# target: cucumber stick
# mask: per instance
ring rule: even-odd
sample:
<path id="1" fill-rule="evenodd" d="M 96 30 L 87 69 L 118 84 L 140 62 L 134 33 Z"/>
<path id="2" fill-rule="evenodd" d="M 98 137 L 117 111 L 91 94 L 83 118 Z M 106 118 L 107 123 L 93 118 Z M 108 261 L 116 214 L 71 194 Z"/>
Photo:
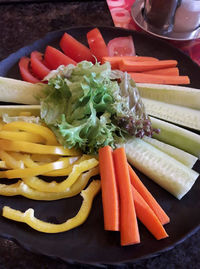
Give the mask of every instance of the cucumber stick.
<path id="1" fill-rule="evenodd" d="M 200 110 L 190 109 L 192 108 L 183 107 L 162 102 L 144 98 L 142 98 L 142 100 L 145 106 L 146 112 L 150 115 L 164 120 L 178 124 L 182 126 L 188 127 L 196 130 L 200 130 Z"/>
<path id="2" fill-rule="evenodd" d="M 139 138 L 134 139 L 130 140 L 125 144 L 125 147 L 127 158 L 130 163 L 144 174 L 168 191 L 177 198 L 180 199 L 189 191 L 195 182 L 199 175 L 196 171 L 192 170 L 175 159 Z"/>
<path id="3" fill-rule="evenodd" d="M 200 90 L 198 89 L 180 86 L 167 85 L 151 84 L 137 83 L 137 87 L 139 91 L 141 97 L 142 97 L 155 100 L 160 101 L 171 104 L 178 105 L 191 108 L 194 109 L 200 110 Z"/>
<path id="4" fill-rule="evenodd" d="M 31 115 L 35 116 L 39 116 L 40 114 L 40 105 L 6 105 L 4 106 L 0 106 L 0 117 L 4 114 L 8 114 L 10 116 L 17 116 L 22 112 L 31 112 Z"/>
<path id="5" fill-rule="evenodd" d="M 0 77 L 0 101 L 7 102 L 24 104 L 28 104 L 32 105 L 39 104 L 39 100 L 36 98 L 41 95 L 42 91 L 47 85 L 41 83 L 35 84 L 19 80 L 8 78 Z"/>
<path id="6" fill-rule="evenodd" d="M 197 162 L 198 158 L 180 149 L 170 145 L 162 142 L 156 139 L 150 137 L 144 136 L 143 139 L 146 142 L 154 146 L 160 150 L 164 152 L 170 156 L 174 158 L 185 165 L 190 168 L 192 168 L 196 162 Z"/>
<path id="7" fill-rule="evenodd" d="M 151 117 L 150 117 L 153 128 L 160 129 L 160 133 L 158 134 L 153 133 L 153 138 L 155 138 L 161 141 L 181 149 L 199 158 L 200 158 L 200 135 L 194 133 L 190 131 L 167 122 Z"/>

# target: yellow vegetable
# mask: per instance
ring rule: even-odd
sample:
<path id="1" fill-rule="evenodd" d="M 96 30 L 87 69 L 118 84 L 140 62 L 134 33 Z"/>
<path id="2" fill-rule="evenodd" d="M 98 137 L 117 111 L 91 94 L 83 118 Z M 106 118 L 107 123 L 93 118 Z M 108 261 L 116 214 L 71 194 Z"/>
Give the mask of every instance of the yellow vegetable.
<path id="1" fill-rule="evenodd" d="M 81 225 L 87 218 L 91 210 L 93 200 L 96 194 L 99 192 L 100 188 L 100 180 L 96 180 L 91 182 L 87 189 L 81 192 L 81 196 L 83 197 L 83 201 L 80 209 L 76 216 L 72 218 L 61 224 L 54 224 L 42 221 L 34 217 L 34 209 L 31 208 L 25 211 L 24 213 L 20 211 L 11 208 L 7 206 L 3 206 L 3 216 L 6 218 L 20 222 L 26 223 L 27 224 L 34 229 L 41 232 L 48 233 L 58 233 L 67 231 Z"/>
<path id="2" fill-rule="evenodd" d="M 61 158 L 58 161 L 42 165 L 35 166 L 35 167 L 20 169 L 16 169 L 4 171 L 0 172 L 0 175 L 2 175 L 6 178 L 17 178 L 32 177 L 38 175 L 43 175 L 43 174 L 53 170 L 60 169 L 64 168 L 68 166 L 70 161 L 70 157 L 64 157 L 66 158 Z"/>
<path id="3" fill-rule="evenodd" d="M 74 184 L 63 192 L 54 193 L 42 192 L 35 190 L 27 185 L 22 181 L 20 180 L 16 183 L 8 185 L 4 184 L 0 184 L 0 195 L 8 196 L 12 196 L 21 195 L 27 198 L 34 200 L 44 200 L 49 201 L 58 200 L 60 199 L 72 197 L 80 193 L 86 186 L 88 182 L 91 177 L 99 174 L 99 170 L 98 167 L 96 167 L 82 174 Z"/>
<path id="4" fill-rule="evenodd" d="M 3 169 L 7 168 L 5 162 L 6 161 L 0 161 L 0 168 L 2 169 L 3 167 Z"/>
<path id="5" fill-rule="evenodd" d="M 11 151 L 24 152 L 28 153 L 41 154 L 50 154 L 57 155 L 72 156 L 76 156 L 80 155 L 80 152 L 78 150 L 72 149 L 68 149 L 61 146 L 43 145 L 29 142 L 21 141 L 15 141 L 3 139 L 0 139 L 0 147 L 2 150 Z"/>
<path id="6" fill-rule="evenodd" d="M 19 161 L 14 158 L 9 154 L 5 151 L 4 150 L 0 150 L 0 159 L 5 162 L 6 168 L 17 169 L 22 169 L 24 168 L 24 164 L 22 160 L 19 160 Z"/>
<path id="7" fill-rule="evenodd" d="M 50 182 L 50 183 L 36 177 L 23 177 L 23 181 L 29 186 L 39 191 L 48 192 L 62 192 L 71 187 L 81 174 L 86 171 L 97 166 L 98 165 L 98 161 L 94 158 L 91 159 L 83 161 L 79 164 L 77 164 L 73 165 L 73 167 L 72 171 L 67 178 L 63 181 L 59 183 L 58 183 L 55 181 Z"/>
<path id="8" fill-rule="evenodd" d="M 19 130 L 24 131 L 42 136 L 49 145 L 56 145 L 58 144 L 55 136 L 53 132 L 48 128 L 44 126 L 38 124 L 25 122 L 21 121 L 15 121 L 17 122 L 12 122 L 4 125 L 2 129 L 8 131 L 15 131 Z"/>
<path id="9" fill-rule="evenodd" d="M 37 134 L 34 134 L 26 132 L 12 131 L 7 131 L 1 130 L 0 133 L 0 138 L 3 139 L 14 140 L 25 141 L 35 143 L 45 143 L 45 139 L 41 136 Z"/>

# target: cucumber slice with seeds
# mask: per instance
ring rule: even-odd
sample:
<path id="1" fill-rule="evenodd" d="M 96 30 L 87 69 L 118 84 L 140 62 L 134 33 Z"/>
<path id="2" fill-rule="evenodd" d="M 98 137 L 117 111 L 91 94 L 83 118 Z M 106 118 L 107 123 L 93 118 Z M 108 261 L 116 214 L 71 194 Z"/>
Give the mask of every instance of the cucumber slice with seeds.
<path id="1" fill-rule="evenodd" d="M 175 159 L 146 142 L 138 138 L 130 140 L 125 144 L 125 147 L 127 158 L 130 163 L 144 174 L 168 191 L 177 198 L 180 199 L 189 191 L 195 182 L 199 175 L 197 172 L 187 167 Z"/>
<path id="2" fill-rule="evenodd" d="M 182 126 L 188 127 L 196 130 L 200 130 L 200 110 L 197 110 L 185 107 L 169 104 L 163 102 L 142 98 L 146 111 L 149 115 L 171 122 L 178 124 Z"/>
<path id="3" fill-rule="evenodd" d="M 150 117 L 153 128 L 160 129 L 160 133 L 158 134 L 153 133 L 153 138 L 155 138 L 166 143 L 181 149 L 199 158 L 200 158 L 200 135 L 194 133 L 190 131 L 167 122 L 151 117 Z"/>
<path id="4" fill-rule="evenodd" d="M 169 155 L 185 165 L 190 168 L 192 168 L 196 162 L 197 162 L 198 158 L 180 149 L 165 143 L 153 138 L 145 136 L 144 138 L 143 136 L 143 140 L 148 143 Z"/>
<path id="5" fill-rule="evenodd" d="M 155 100 L 160 101 L 171 104 L 178 105 L 200 110 L 200 90 L 198 89 L 180 86 L 166 85 L 153 84 L 137 83 L 137 87 L 141 96 L 142 97 Z"/>

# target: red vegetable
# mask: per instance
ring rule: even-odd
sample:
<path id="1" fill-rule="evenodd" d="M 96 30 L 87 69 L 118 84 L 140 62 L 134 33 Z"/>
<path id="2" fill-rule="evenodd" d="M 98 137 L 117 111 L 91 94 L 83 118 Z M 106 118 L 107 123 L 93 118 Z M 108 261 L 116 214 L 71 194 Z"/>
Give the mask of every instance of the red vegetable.
<path id="1" fill-rule="evenodd" d="M 31 83 L 37 83 L 42 82 L 32 74 L 30 67 L 30 58 L 26 57 L 22 57 L 20 60 L 18 66 L 19 64 L 20 73 L 23 80 Z"/>
<path id="2" fill-rule="evenodd" d="M 100 32 L 97 28 L 95 28 L 87 33 L 87 38 L 91 53 L 97 58 L 98 62 L 102 62 L 102 57 L 107 56 L 108 56 L 108 50 L 105 42 Z"/>
<path id="3" fill-rule="evenodd" d="M 135 50 L 133 41 L 132 36 L 127 36 L 129 37 L 121 37 L 115 38 L 109 41 L 108 46 L 107 44 L 109 56 L 135 56 Z"/>
<path id="4" fill-rule="evenodd" d="M 113 151 L 113 155 L 116 177 L 119 190 L 120 200 L 120 227 L 121 241 L 121 245 L 125 245 L 136 244 L 140 242 L 140 238 L 136 216 L 134 203 L 132 195 L 132 190 L 129 173 L 127 160 L 124 148 L 119 148 Z"/>
<path id="5" fill-rule="evenodd" d="M 70 35 L 66 33 L 62 36 L 62 37 L 60 41 L 60 46 L 64 53 L 75 61 L 78 62 L 85 60 L 89 61 L 94 62 L 95 60 L 91 53 L 89 48 L 88 48 L 84 45 L 78 41 Z"/>
<path id="6" fill-rule="evenodd" d="M 109 145 L 99 149 L 99 163 L 101 179 L 102 199 L 103 206 L 104 220 L 104 229 L 106 230 L 115 231 L 119 231 L 119 200 L 118 196 L 117 183 L 116 181 L 114 165 L 112 153 L 112 149 Z"/>
<path id="7" fill-rule="evenodd" d="M 33 51 L 31 54 L 31 67 L 35 75 L 36 74 L 41 80 L 46 76 L 47 76 L 50 71 L 50 69 L 46 67 L 46 66 L 43 61 L 43 54 L 37 51 Z"/>
<path id="8" fill-rule="evenodd" d="M 76 62 L 72 59 L 64 54 L 60 51 L 51 46 L 47 46 L 45 51 L 44 58 L 45 62 L 50 69 L 57 69 L 60 65 L 64 65 L 66 66 L 70 64 L 72 64 L 76 65 Z"/>

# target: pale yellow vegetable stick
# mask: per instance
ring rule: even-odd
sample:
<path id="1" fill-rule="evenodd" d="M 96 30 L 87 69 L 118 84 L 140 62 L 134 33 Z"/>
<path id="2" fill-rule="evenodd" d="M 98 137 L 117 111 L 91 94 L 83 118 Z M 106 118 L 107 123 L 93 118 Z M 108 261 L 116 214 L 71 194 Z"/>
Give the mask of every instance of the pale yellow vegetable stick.
<path id="1" fill-rule="evenodd" d="M 26 223 L 27 224 L 34 229 L 41 232 L 48 233 L 58 233 L 67 231 L 72 229 L 82 224 L 87 218 L 90 212 L 92 205 L 93 200 L 96 195 L 100 190 L 100 180 L 95 180 L 90 183 L 90 184 L 87 189 L 81 192 L 81 196 L 83 197 L 83 201 L 80 209 L 76 216 L 72 218 L 61 224 L 54 224 L 42 221 L 34 217 L 34 209 L 30 208 L 23 213 L 20 211 L 11 208 L 7 206 L 3 206 L 3 217 L 20 222 Z"/>

